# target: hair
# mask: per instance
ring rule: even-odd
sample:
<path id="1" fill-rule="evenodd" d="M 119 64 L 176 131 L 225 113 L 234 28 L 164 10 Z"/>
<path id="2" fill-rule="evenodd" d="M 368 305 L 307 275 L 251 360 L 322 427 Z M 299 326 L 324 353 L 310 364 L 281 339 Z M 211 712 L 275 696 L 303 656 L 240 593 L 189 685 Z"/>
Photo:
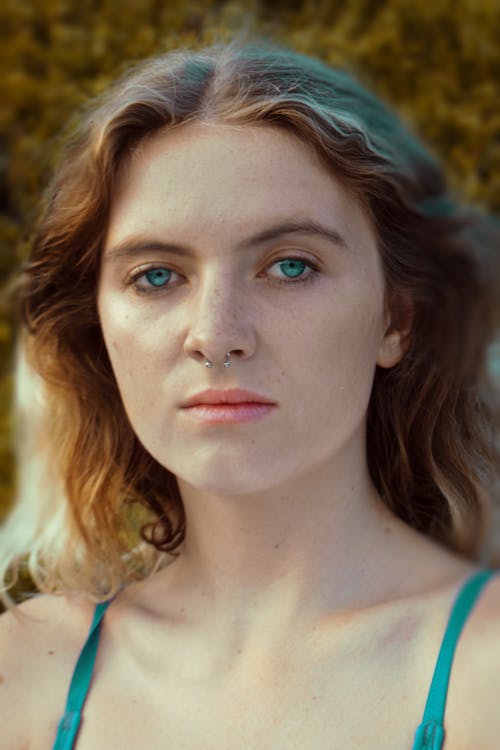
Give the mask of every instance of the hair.
<path id="1" fill-rule="evenodd" d="M 142 62 L 129 70 L 82 114 L 80 126 L 67 142 L 46 197 L 45 206 L 34 233 L 31 253 L 18 274 L 16 297 L 20 322 L 18 339 L 19 443 L 37 459 L 29 493 L 24 486 L 31 478 L 19 475 L 19 498 L 5 526 L 0 570 L 5 602 L 25 563 L 36 586 L 43 592 L 82 592 L 97 601 L 112 595 L 128 581 L 146 576 L 171 560 L 185 535 L 185 516 L 176 477 L 149 455 L 134 433 L 126 415 L 102 337 L 96 303 L 101 251 L 120 169 L 140 142 L 159 132 L 197 122 L 261 125 L 281 130 L 311 145 L 331 172 L 361 201 L 373 225 L 393 310 L 401 319 L 411 310 L 411 326 L 402 360 L 390 369 L 376 368 L 367 417 L 367 462 L 372 479 L 386 506 L 411 526 L 464 557 L 479 559 L 491 522 L 500 452 L 494 438 L 498 417 L 497 396 L 488 366 L 488 348 L 498 330 L 498 225 L 487 214 L 461 204 L 450 191 L 439 164 L 384 103 L 360 85 L 351 74 L 269 41 L 235 39 L 196 50 L 180 48 Z M 26 439 L 22 410 L 28 397 L 30 414 L 38 409 L 38 428 Z"/>

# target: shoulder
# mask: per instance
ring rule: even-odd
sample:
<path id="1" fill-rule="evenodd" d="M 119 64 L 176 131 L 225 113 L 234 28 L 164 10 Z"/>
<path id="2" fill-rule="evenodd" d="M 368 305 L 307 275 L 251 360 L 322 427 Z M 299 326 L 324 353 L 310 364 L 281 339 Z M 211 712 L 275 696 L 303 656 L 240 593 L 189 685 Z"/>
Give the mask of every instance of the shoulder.
<path id="1" fill-rule="evenodd" d="M 14 610 L 4 612 L 0 617 L 0 648 L 8 646 L 7 653 L 12 655 L 12 649 L 19 645 L 34 647 L 44 642 L 56 641 L 60 643 L 61 636 L 65 641 L 72 633 L 77 632 L 92 616 L 94 605 L 81 597 L 73 597 L 39 594 L 16 606 Z"/>
<path id="2" fill-rule="evenodd" d="M 458 643 L 453 663 L 445 717 L 446 729 L 451 748 L 473 747 L 477 750 L 497 750 L 500 733 L 500 712 L 498 708 L 498 696 L 500 692 L 500 570 L 483 589 L 466 622 Z"/>
<path id="3" fill-rule="evenodd" d="M 0 616 L 0 720 L 2 728 L 2 740 L 6 747 L 18 750 L 30 747 L 30 737 L 46 724 L 46 718 L 50 713 L 52 703 L 60 710 L 64 705 L 65 697 L 73 667 L 91 622 L 94 605 L 87 601 L 60 596 L 39 595 L 15 607 L 15 612 L 7 611 Z"/>

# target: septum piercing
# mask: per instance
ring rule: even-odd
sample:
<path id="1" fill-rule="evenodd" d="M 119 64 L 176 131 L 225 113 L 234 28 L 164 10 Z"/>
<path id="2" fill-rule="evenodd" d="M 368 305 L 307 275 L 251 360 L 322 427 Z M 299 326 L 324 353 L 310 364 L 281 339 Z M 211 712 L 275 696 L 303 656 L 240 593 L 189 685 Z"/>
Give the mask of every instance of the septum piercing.
<path id="1" fill-rule="evenodd" d="M 223 364 L 225 368 L 226 367 L 230 367 L 232 363 L 228 360 L 230 360 L 231 352 L 230 352 L 228 353 L 227 353 Z M 213 363 L 206 358 L 205 366 L 208 367 L 213 367 Z"/>

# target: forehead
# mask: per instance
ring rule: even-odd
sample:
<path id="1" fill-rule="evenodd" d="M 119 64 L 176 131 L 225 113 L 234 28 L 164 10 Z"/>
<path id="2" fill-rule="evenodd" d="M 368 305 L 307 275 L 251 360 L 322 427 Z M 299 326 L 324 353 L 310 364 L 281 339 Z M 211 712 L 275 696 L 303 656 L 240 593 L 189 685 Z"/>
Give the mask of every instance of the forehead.
<path id="1" fill-rule="evenodd" d="M 358 234 L 369 231 L 368 220 L 360 203 L 326 166 L 312 146 L 291 133 L 265 125 L 238 125 L 214 123 L 193 123 L 155 134 L 139 145 L 122 168 L 112 205 L 108 235 L 108 241 L 120 241 L 129 233 L 140 231 L 208 231 L 229 228 L 246 233 L 275 220 L 280 214 L 288 216 L 306 212 L 319 221 L 334 220 L 339 231 Z"/>

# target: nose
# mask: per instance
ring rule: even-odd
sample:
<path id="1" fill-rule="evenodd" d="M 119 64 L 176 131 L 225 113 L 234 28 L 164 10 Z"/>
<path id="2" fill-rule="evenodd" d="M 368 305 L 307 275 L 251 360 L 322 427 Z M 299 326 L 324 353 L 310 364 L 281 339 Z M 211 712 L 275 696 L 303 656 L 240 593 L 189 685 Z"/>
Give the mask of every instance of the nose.
<path id="1" fill-rule="evenodd" d="M 207 359 L 214 364 L 222 366 L 228 352 L 231 352 L 232 364 L 236 358 L 243 359 L 251 357 L 255 350 L 255 332 L 251 303 L 241 284 L 237 283 L 233 274 L 225 273 L 223 276 L 214 269 L 214 273 L 200 281 L 198 289 L 194 292 L 189 302 L 188 328 L 184 343 L 184 353 L 198 362 L 205 363 Z"/>

